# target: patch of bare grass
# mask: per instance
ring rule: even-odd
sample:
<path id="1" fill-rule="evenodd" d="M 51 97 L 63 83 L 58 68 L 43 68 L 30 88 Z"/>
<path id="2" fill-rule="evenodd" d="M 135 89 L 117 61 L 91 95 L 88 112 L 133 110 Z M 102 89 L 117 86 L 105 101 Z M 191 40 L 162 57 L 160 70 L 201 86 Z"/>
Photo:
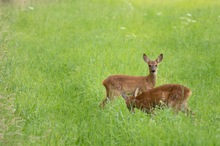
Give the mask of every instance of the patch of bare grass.
<path id="1" fill-rule="evenodd" d="M 16 142 L 20 142 L 18 140 L 22 138 L 22 126 L 24 122 L 24 121 L 22 118 L 15 114 L 16 110 L 15 108 L 14 101 L 15 99 L 13 95 L 8 96 L 6 95 L 0 95 L 0 133 L 0 143 L 5 145 L 6 144 L 14 144 L 12 143 L 20 144 Z"/>

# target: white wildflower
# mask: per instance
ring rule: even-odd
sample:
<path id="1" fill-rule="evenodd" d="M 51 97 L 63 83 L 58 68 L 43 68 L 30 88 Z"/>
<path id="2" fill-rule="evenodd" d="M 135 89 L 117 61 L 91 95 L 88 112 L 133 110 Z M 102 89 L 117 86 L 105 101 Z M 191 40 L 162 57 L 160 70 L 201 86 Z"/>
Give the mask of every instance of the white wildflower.
<path id="1" fill-rule="evenodd" d="M 186 18 L 187 22 L 191 22 L 191 19 L 187 18 L 187 20 Z"/>
<path id="2" fill-rule="evenodd" d="M 161 12 L 156 12 L 158 13 L 155 15 L 160 16 L 163 14 Z"/>
<path id="3" fill-rule="evenodd" d="M 30 6 L 29 7 L 30 10 L 34 10 L 34 7 Z"/>
<path id="4" fill-rule="evenodd" d="M 193 16 L 189 13 L 185 14 L 189 17 Z"/>

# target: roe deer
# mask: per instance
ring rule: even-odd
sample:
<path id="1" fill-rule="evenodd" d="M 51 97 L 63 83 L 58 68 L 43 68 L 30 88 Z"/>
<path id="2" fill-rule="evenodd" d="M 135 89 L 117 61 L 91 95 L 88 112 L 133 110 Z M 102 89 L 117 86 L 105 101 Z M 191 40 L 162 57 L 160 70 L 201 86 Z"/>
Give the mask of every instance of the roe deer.
<path id="1" fill-rule="evenodd" d="M 139 91 L 139 87 L 136 88 L 132 96 L 128 97 L 122 90 L 121 93 L 122 96 L 125 100 L 128 110 L 134 113 L 134 108 L 140 109 L 144 112 L 148 113 L 152 113 L 154 109 L 156 106 L 161 107 L 165 105 L 166 106 L 173 108 L 176 112 L 181 111 L 187 114 L 188 115 L 189 113 L 194 114 L 188 108 L 187 103 L 188 99 L 191 94 L 192 93 L 190 89 L 182 85 L 176 84 L 164 84 L 166 85 L 159 86 L 148 90 L 143 92 L 138 95 L 137 95 Z"/>
<path id="2" fill-rule="evenodd" d="M 144 61 L 148 64 L 149 70 L 149 75 L 147 76 L 137 76 L 119 75 L 112 75 L 105 79 L 102 83 L 105 86 L 106 90 L 106 97 L 105 97 L 100 105 L 100 107 L 104 108 L 106 103 L 108 99 L 112 101 L 115 97 L 120 96 L 120 92 L 121 90 L 127 93 L 132 93 L 135 89 L 138 86 L 140 89 L 140 91 L 144 91 L 148 89 L 150 89 L 154 87 L 156 83 L 157 69 L 157 65 L 161 62 L 163 58 L 163 54 L 160 54 L 156 60 L 155 61 L 151 61 L 144 53 L 143 56 Z"/>

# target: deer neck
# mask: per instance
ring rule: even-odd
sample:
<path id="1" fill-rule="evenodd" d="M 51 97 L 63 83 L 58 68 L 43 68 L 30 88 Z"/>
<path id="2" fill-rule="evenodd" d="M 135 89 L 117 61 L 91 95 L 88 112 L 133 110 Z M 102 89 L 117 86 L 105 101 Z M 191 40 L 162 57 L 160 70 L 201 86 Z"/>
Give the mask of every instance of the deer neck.
<path id="1" fill-rule="evenodd" d="M 153 88 L 156 84 L 156 80 L 157 76 L 156 72 L 155 74 L 151 73 L 147 76 L 147 81 L 150 87 Z"/>

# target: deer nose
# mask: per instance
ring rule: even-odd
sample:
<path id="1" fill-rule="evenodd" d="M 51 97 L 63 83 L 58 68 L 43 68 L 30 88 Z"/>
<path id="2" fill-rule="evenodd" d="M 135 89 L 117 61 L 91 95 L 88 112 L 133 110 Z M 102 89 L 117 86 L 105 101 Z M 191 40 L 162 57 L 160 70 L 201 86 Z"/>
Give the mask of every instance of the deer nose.
<path id="1" fill-rule="evenodd" d="M 152 74 L 153 73 L 157 70 L 152 70 Z"/>

